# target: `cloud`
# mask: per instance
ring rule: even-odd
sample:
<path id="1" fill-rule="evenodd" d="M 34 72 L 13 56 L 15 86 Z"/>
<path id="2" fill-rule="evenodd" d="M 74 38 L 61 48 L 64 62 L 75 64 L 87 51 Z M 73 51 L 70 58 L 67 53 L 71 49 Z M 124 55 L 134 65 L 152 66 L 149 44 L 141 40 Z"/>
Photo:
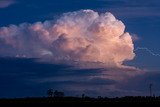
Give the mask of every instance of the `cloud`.
<path id="1" fill-rule="evenodd" d="M 136 89 L 136 85 L 140 83 L 138 80 L 142 82 L 146 81 L 148 77 L 146 78 L 141 78 L 144 76 L 140 75 L 136 77 L 130 75 L 134 73 L 134 70 L 118 69 L 94 68 L 86 68 L 88 69 L 80 68 L 75 68 L 74 66 L 70 66 L 61 64 L 57 64 L 41 63 L 36 61 L 36 59 L 30 58 L 11 58 L 5 57 L 7 58 L 0 58 L 0 70 L 1 68 L 0 75 L 0 83 L 3 84 L 0 89 L 0 96 L 3 97 L 16 97 L 37 96 L 42 96 L 46 95 L 46 91 L 50 88 L 52 88 L 55 90 L 65 91 L 65 95 L 70 95 L 74 96 L 77 95 L 81 96 L 84 92 L 87 95 L 96 97 L 100 95 L 109 97 L 134 94 L 132 95 L 138 95 Z M 133 89 L 129 86 L 133 85 Z M 158 80 L 158 75 L 157 78 Z"/>
<path id="2" fill-rule="evenodd" d="M 134 41 L 138 41 L 142 39 L 137 35 L 135 34 L 132 34 L 132 40 Z"/>
<path id="3" fill-rule="evenodd" d="M 0 0 L 0 8 L 4 8 L 8 7 L 16 2 L 14 1 L 16 0 Z"/>
<path id="4" fill-rule="evenodd" d="M 0 45 L 1 43 L 0 50 L 1 48 L 0 55 L 3 56 L 21 57 L 40 58 L 45 58 L 53 62 L 55 61 L 80 62 L 102 63 L 109 67 L 123 67 L 123 62 L 128 60 L 132 60 L 136 54 L 132 51 L 134 50 L 134 46 L 131 35 L 127 32 L 124 32 L 125 26 L 121 21 L 115 18 L 112 14 L 108 12 L 100 14 L 92 10 L 82 10 L 78 11 L 65 13 L 58 19 L 54 21 L 37 22 L 33 24 L 25 23 L 18 25 L 10 25 L 7 27 L 0 27 Z"/>
<path id="5" fill-rule="evenodd" d="M 150 17 L 158 17 L 160 16 L 159 12 L 160 2 L 159 0 L 147 0 L 149 1 L 143 0 L 133 0 L 135 1 L 131 0 L 99 0 L 101 3 L 102 4 L 100 8 L 97 9 L 103 11 L 107 10 L 113 13 L 117 16 L 125 18 L 133 18 Z"/>
<path id="6" fill-rule="evenodd" d="M 134 67 L 133 67 L 122 64 L 126 61 L 130 61 L 135 57 L 133 39 L 131 35 L 127 32 L 125 32 L 125 25 L 119 20 L 115 18 L 112 14 L 108 12 L 99 14 L 99 13 L 92 10 L 82 10 L 78 11 L 65 13 L 59 18 L 56 21 L 50 20 L 43 22 L 37 22 L 32 24 L 28 23 L 23 23 L 19 25 L 10 25 L 7 27 L 0 27 L 0 57 L 13 57 L 16 59 L 27 59 L 30 61 L 21 61 L 17 60 L 10 65 L 8 62 L 2 61 L 4 66 L 0 66 L 4 71 L 8 71 L 12 78 L 17 76 L 22 77 L 26 83 L 32 83 L 38 86 L 44 85 L 48 88 L 53 87 L 57 89 L 62 89 L 69 93 L 73 94 L 77 93 L 81 94 L 85 92 L 91 94 L 96 93 L 96 95 L 102 95 L 108 91 L 108 96 L 115 92 L 119 92 L 124 91 L 117 87 L 118 85 L 127 81 L 127 80 L 145 72 Z M 11 73 L 10 68 L 17 73 Z M 29 60 L 35 57 L 34 62 Z M 5 73 L 2 77 L 6 75 Z"/>

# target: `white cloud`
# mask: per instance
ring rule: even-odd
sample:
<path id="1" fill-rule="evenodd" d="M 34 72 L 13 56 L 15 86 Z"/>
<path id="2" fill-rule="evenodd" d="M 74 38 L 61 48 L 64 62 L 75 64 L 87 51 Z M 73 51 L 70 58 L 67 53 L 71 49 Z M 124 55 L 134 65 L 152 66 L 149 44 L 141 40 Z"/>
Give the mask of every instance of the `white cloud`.
<path id="1" fill-rule="evenodd" d="M 37 22 L 33 24 L 25 23 L 20 24 L 19 26 L 15 25 L 11 25 L 8 27 L 0 27 L 0 36 L 1 44 L 0 48 L 9 47 L 4 49 L 0 52 L 1 56 L 17 56 L 36 57 L 41 58 L 45 56 L 50 57 L 54 61 L 58 60 L 59 61 L 63 60 L 83 62 L 98 62 L 103 63 L 107 66 L 112 67 L 122 67 L 123 62 L 127 60 L 132 60 L 136 54 L 132 51 L 134 50 L 134 45 L 131 36 L 128 32 L 124 32 L 126 26 L 122 22 L 116 19 L 112 14 L 107 12 L 102 14 L 98 14 L 98 13 L 92 10 L 81 10 L 79 11 L 66 13 L 60 18 L 56 22 L 50 21 L 41 22 Z"/>

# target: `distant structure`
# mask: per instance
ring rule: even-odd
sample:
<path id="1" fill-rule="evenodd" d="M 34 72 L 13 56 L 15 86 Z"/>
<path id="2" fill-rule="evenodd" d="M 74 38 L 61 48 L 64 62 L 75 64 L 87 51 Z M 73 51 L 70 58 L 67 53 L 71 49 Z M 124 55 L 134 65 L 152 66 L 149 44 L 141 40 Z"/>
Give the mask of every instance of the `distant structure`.
<path id="1" fill-rule="evenodd" d="M 149 85 L 150 97 L 152 97 L 152 88 L 153 84 L 149 84 Z"/>

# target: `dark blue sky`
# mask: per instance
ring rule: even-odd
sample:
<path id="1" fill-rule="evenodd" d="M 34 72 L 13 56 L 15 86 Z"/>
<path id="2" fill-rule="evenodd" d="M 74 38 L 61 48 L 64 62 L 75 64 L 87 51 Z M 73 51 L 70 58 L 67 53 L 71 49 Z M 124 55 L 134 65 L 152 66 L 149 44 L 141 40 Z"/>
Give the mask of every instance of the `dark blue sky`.
<path id="1" fill-rule="evenodd" d="M 71 66 L 59 64 L 55 64 L 41 63 L 36 61 L 36 59 L 16 58 L 0 58 L 0 97 L 14 97 L 37 96 L 46 96 L 46 90 L 49 88 L 57 89 L 63 91 L 69 95 L 79 95 L 79 96 L 83 93 L 93 96 L 100 95 L 112 96 L 135 95 L 148 95 L 148 85 L 151 81 L 154 85 L 154 90 L 157 95 L 160 95 L 159 87 L 160 67 L 159 65 L 160 61 L 160 55 L 154 55 L 160 53 L 160 38 L 159 36 L 160 32 L 159 28 L 160 28 L 160 0 L 2 0 L 3 4 L 0 0 L 0 27 L 7 26 L 11 24 L 17 25 L 25 22 L 29 23 L 33 23 L 39 21 L 51 20 L 55 20 L 60 17 L 62 13 L 76 11 L 82 9 L 91 9 L 103 13 L 107 11 L 111 12 L 116 18 L 120 20 L 124 23 L 126 27 L 126 31 L 131 33 L 133 35 L 137 35 L 139 39 L 136 41 L 134 41 L 135 49 L 138 47 L 146 48 L 135 51 L 136 55 L 135 59 L 132 61 L 126 62 L 127 65 L 131 65 L 139 68 L 147 70 L 148 72 L 142 75 L 129 78 L 127 82 L 123 83 L 118 82 L 113 79 L 107 78 L 99 78 L 104 75 L 103 73 L 104 69 L 99 68 L 91 69 L 82 69 Z M 95 77 L 98 75 L 100 76 L 96 78 L 89 78 L 93 76 Z M 126 74 L 119 73 L 120 76 Z M 133 83 L 133 86 L 129 85 Z M 102 92 L 98 91 L 102 90 Z M 150 51 L 146 50 L 149 49 Z"/>

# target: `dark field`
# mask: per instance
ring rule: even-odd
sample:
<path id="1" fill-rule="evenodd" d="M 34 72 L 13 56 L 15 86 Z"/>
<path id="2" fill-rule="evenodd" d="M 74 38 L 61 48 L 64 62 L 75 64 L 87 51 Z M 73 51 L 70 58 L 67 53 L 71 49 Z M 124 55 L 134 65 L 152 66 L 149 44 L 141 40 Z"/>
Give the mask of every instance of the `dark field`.
<path id="1" fill-rule="evenodd" d="M 13 106 L 18 107 L 36 107 L 40 106 L 47 107 L 54 107 L 65 106 L 69 107 L 82 106 L 99 106 L 97 107 L 104 106 L 126 106 L 143 105 L 149 105 L 151 106 L 156 105 L 160 105 L 160 97 L 131 97 L 113 98 L 88 98 L 90 97 L 82 98 L 73 97 L 55 98 L 49 98 L 45 97 L 43 98 L 25 98 L 7 99 L 0 99 L 0 107 L 4 107 L 8 106 L 13 107 Z"/>

